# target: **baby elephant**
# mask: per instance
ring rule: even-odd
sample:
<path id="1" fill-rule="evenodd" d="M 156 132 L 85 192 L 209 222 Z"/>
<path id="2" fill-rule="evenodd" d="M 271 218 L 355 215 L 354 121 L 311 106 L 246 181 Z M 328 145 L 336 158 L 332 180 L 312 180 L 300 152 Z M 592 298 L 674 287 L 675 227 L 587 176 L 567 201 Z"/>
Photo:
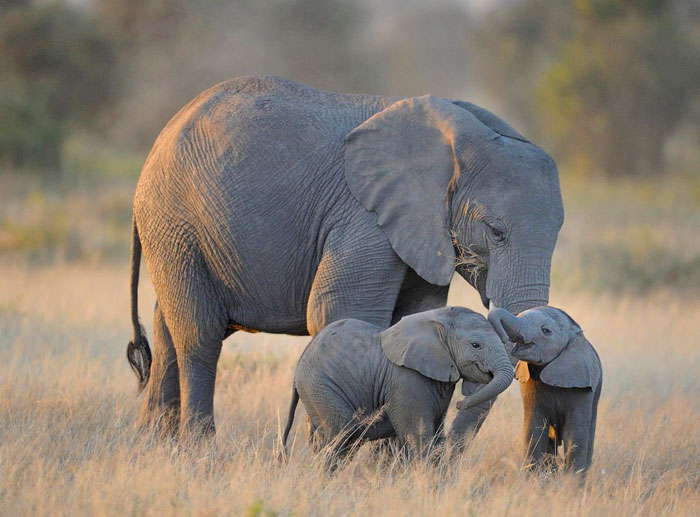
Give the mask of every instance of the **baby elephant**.
<path id="1" fill-rule="evenodd" d="M 468 309 L 455 307 L 446 307 L 403 317 L 398 323 L 386 330 L 363 321 L 348 319 L 335 322 L 323 329 L 310 343 L 303 353 L 296 368 L 291 405 L 283 439 L 285 449 L 299 397 L 307 410 L 309 421 L 309 441 L 317 448 L 332 443 L 334 461 L 345 456 L 357 442 L 397 437 L 400 446 L 406 446 L 410 455 L 425 454 L 440 431 L 457 381 L 461 378 L 488 385 L 459 402 L 457 407 L 464 409 L 493 398 L 509 386 L 513 378 L 513 368 L 498 335 L 484 317 Z"/>
<path id="2" fill-rule="evenodd" d="M 566 468 L 573 467 L 575 471 L 584 471 L 590 467 L 592 459 L 598 401 L 600 396 L 602 384 L 602 366 L 597 353 L 585 337 L 579 325 L 564 311 L 546 306 L 525 311 L 516 316 L 502 309 L 493 309 L 489 314 L 488 318 L 504 341 L 509 341 L 515 344 L 511 352 L 514 357 L 520 360 L 516 367 L 516 377 L 520 382 L 524 408 L 527 459 L 530 465 L 540 461 L 548 454 L 556 456 L 557 446 L 563 443 Z"/>

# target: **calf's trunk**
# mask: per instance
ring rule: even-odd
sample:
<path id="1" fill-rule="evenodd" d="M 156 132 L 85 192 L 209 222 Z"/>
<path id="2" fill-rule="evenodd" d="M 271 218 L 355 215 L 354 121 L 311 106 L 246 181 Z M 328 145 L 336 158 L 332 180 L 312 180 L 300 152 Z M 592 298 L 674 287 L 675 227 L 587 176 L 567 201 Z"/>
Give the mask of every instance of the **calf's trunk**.
<path id="1" fill-rule="evenodd" d="M 513 367 L 504 353 L 504 356 L 492 373 L 494 378 L 485 386 L 473 394 L 465 398 L 457 403 L 457 409 L 462 410 L 468 409 L 487 401 L 497 396 L 509 386 L 513 379 Z"/>

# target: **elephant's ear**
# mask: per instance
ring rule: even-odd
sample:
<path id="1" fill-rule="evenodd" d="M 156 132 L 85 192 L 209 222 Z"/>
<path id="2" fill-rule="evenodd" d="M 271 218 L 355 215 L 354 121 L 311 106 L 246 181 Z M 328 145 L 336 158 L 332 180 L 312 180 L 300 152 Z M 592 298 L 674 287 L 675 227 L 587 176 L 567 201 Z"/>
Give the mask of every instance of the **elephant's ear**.
<path id="1" fill-rule="evenodd" d="M 352 194 L 367 210 L 376 212 L 378 224 L 386 235 L 398 256 L 426 281 L 436 285 L 449 285 L 455 267 L 454 249 L 449 232 L 448 191 L 451 181 L 456 181 L 460 172 L 458 156 L 464 151 L 464 143 L 497 136 L 470 113 L 448 101 L 428 95 L 399 101 L 371 117 L 346 136 L 345 163 L 345 177 Z"/>
<path id="2" fill-rule="evenodd" d="M 427 377 L 444 382 L 456 382 L 460 376 L 459 372 L 448 350 L 446 340 L 445 322 L 433 314 L 434 310 L 403 317 L 400 321 L 380 334 L 381 346 L 383 351 L 389 360 L 394 364 L 415 370 Z"/>
<path id="3" fill-rule="evenodd" d="M 522 383 L 528 382 L 530 379 L 530 373 L 528 363 L 523 361 L 518 361 L 515 367 L 515 378 Z"/>
<path id="4" fill-rule="evenodd" d="M 459 107 L 468 111 L 474 115 L 477 119 L 492 130 L 500 135 L 527 143 L 531 143 L 523 136 L 500 118 L 491 112 L 474 104 L 463 101 L 457 100 L 452 102 Z"/>
<path id="5" fill-rule="evenodd" d="M 565 388 L 596 388 L 601 380 L 602 372 L 600 360 L 595 350 L 582 333 L 578 333 L 559 355 L 543 369 L 540 375 L 540 379 L 544 384 Z"/>

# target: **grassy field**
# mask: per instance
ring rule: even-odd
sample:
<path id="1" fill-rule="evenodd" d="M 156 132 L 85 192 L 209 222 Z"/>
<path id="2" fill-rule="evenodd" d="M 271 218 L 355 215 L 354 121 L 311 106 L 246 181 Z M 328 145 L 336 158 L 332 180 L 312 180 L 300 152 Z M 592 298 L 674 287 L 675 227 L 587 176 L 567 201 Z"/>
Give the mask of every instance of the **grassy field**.
<path id="1" fill-rule="evenodd" d="M 411 515 L 697 515 L 700 504 L 700 272 L 700 181 L 673 177 L 664 182 L 563 182 L 567 217 L 555 255 L 551 303 L 569 310 L 601 355 L 605 373 L 593 466 L 582 489 L 573 476 L 535 476 L 521 470 L 521 403 L 515 383 L 497 402 L 481 432 L 473 439 L 462 457 L 432 467 L 419 462 L 405 468 L 388 457 L 378 458 L 366 446 L 340 474 L 330 478 L 304 443 L 303 409 L 298 410 L 290 464 L 282 466 L 276 461 L 279 428 L 287 412 L 294 363 L 309 338 L 239 334 L 226 341 L 219 366 L 215 404 L 218 433 L 215 440 L 201 445 L 156 441 L 133 430 L 141 399 L 124 356 L 130 334 L 127 265 L 131 195 L 135 180 L 111 179 L 95 182 L 47 181 L 6 174 L 0 180 L 0 515 L 87 514 L 297 515 L 372 514 Z M 456 279 L 449 302 L 479 309 L 478 299 L 464 282 Z M 143 275 L 140 308 L 150 337 L 153 298 L 147 275 Z"/>

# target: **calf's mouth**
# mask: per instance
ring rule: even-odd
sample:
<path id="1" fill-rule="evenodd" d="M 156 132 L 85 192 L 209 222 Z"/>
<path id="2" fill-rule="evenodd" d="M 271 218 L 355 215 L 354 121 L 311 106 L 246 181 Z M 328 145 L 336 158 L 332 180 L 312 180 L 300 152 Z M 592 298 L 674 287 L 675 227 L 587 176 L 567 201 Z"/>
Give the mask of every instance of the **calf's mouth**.
<path id="1" fill-rule="evenodd" d="M 517 354 L 532 348 L 535 344 L 534 342 L 530 342 L 526 343 L 522 338 L 517 338 L 513 341 L 515 344 L 512 349 L 512 354 Z"/>

